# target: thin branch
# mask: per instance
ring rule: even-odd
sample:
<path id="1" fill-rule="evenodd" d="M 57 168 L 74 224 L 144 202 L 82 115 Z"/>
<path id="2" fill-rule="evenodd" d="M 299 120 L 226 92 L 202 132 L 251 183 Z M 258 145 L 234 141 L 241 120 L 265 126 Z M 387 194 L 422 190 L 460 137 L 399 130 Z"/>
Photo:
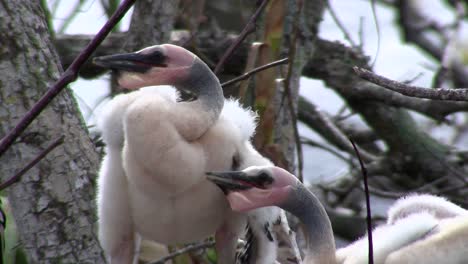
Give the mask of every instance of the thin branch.
<path id="1" fill-rule="evenodd" d="M 408 193 L 400 192 L 385 191 L 371 187 L 369 187 L 369 193 L 384 198 L 392 198 L 396 199 L 401 198 L 401 197 L 406 195 Z"/>
<path id="2" fill-rule="evenodd" d="M 381 34 L 380 25 L 378 19 L 376 5 L 376 1 L 374 0 L 370 0 L 372 12 L 374 22 L 375 24 L 377 36 L 377 47 L 374 59 L 371 64 L 371 66 L 372 68 L 375 64 L 377 60 L 379 54 L 381 43 Z"/>
<path id="3" fill-rule="evenodd" d="M 78 76 L 78 72 L 81 67 L 106 37 L 112 29 L 120 20 L 130 8 L 136 0 L 124 0 L 122 4 L 91 41 L 85 49 L 81 52 L 67 69 L 54 84 L 24 116 L 18 123 L 7 135 L 3 137 L 0 143 L 0 157 L 9 148 L 18 137 L 41 112 L 67 85 L 75 80 Z"/>
<path id="4" fill-rule="evenodd" d="M 344 25 L 341 22 L 333 8 L 330 4 L 330 1 L 326 0 L 328 1 L 325 1 L 326 5 L 333 20 L 338 27 L 344 35 L 345 39 L 350 43 L 352 47 L 359 47 L 354 41 Z"/>
<path id="5" fill-rule="evenodd" d="M 14 175 L 4 182 L 0 184 L 0 191 L 4 190 L 5 189 L 15 183 L 19 181 L 22 176 L 23 175 L 30 169 L 34 166 L 41 160 L 49 153 L 58 146 L 62 144 L 64 141 L 64 136 L 61 136 L 53 142 L 45 149 L 38 154 L 33 160 L 22 169 Z"/>
<path id="6" fill-rule="evenodd" d="M 326 140 L 335 146 L 339 149 L 347 152 L 353 154 L 353 148 L 350 143 L 346 134 L 336 125 L 333 122 L 326 114 L 321 111 L 312 103 L 306 99 L 300 96 L 298 101 L 299 107 L 298 116 L 301 121 L 313 130 L 319 134 Z M 376 156 L 361 149 L 360 152 L 362 156 L 366 162 L 372 161 L 377 159 Z"/>
<path id="7" fill-rule="evenodd" d="M 198 244 L 194 244 L 187 246 L 172 253 L 156 261 L 150 262 L 147 264 L 163 264 L 168 261 L 180 255 L 188 252 L 206 248 L 212 247 L 215 245 L 215 241 L 206 241 Z"/>
<path id="8" fill-rule="evenodd" d="M 64 34 L 66 29 L 68 28 L 71 23 L 76 17 L 79 13 L 81 8 L 82 8 L 86 1 L 87 0 L 80 0 L 77 2 L 75 2 L 75 4 L 60 27 L 57 31 L 58 34 Z"/>
<path id="9" fill-rule="evenodd" d="M 421 87 L 409 85 L 389 79 L 385 77 L 376 74 L 366 69 L 354 66 L 353 69 L 357 75 L 363 79 L 383 87 L 402 94 L 407 96 L 437 100 L 468 101 L 468 89 L 446 89 L 442 88 L 436 89 L 432 89 Z"/>
<path id="10" fill-rule="evenodd" d="M 223 83 L 221 85 L 223 88 L 231 85 L 237 82 L 244 80 L 248 78 L 252 75 L 256 73 L 267 69 L 278 65 L 287 64 L 289 60 L 288 58 L 283 58 L 285 59 L 278 60 L 261 66 L 253 69 L 237 77 Z"/>
<path id="11" fill-rule="evenodd" d="M 373 264 L 374 263 L 373 254 L 373 249 L 372 230 L 371 209 L 370 205 L 370 201 L 368 185 L 368 179 L 367 170 L 365 166 L 364 165 L 359 152 L 355 144 L 351 139 L 350 141 L 358 158 L 363 176 L 365 192 L 366 201 L 367 217 L 367 223 L 368 239 L 369 247 L 368 258 L 369 264 Z"/>
<path id="12" fill-rule="evenodd" d="M 301 143 L 304 144 L 321 149 L 330 153 L 340 159 L 348 163 L 350 162 L 349 158 L 346 157 L 337 151 L 325 145 L 307 138 L 302 137 L 301 139 Z"/>
<path id="13" fill-rule="evenodd" d="M 246 37 L 248 34 L 252 33 L 255 29 L 255 24 L 261 12 L 262 12 L 269 0 L 263 0 L 260 5 L 257 9 L 256 11 L 251 17 L 247 24 L 239 35 L 236 40 L 227 50 L 223 55 L 216 66 L 214 70 L 214 74 L 218 74 L 224 64 L 227 60 L 232 54 L 235 49 L 239 46 Z"/>

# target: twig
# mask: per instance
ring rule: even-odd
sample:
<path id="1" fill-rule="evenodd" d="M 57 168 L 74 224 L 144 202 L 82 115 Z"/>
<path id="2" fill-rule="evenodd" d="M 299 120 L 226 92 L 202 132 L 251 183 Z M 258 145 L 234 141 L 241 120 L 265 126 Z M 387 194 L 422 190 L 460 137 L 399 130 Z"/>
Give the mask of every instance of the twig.
<path id="1" fill-rule="evenodd" d="M 372 68 L 375 64 L 377 60 L 379 54 L 381 43 L 381 34 L 380 25 L 378 19 L 376 5 L 376 0 L 372 0 L 370 1 L 371 5 L 373 19 L 375 23 L 376 30 L 377 36 L 377 47 L 374 59 L 371 64 L 371 66 Z"/>
<path id="2" fill-rule="evenodd" d="M 383 198 L 392 198 L 397 199 L 407 194 L 407 193 L 402 192 L 398 192 L 386 191 L 371 187 L 369 187 L 369 193 L 376 195 Z"/>
<path id="3" fill-rule="evenodd" d="M 77 2 L 75 2 L 75 4 L 60 27 L 56 32 L 59 34 L 64 34 L 66 29 L 68 28 L 71 23 L 76 17 L 80 12 L 80 10 L 83 6 L 85 3 L 85 1 L 84 0 L 80 0 Z"/>
<path id="4" fill-rule="evenodd" d="M 349 159 L 337 151 L 325 145 L 312 140 L 307 138 L 302 137 L 301 142 L 303 144 L 305 144 L 314 147 L 319 148 L 328 152 L 342 160 L 348 163 L 351 161 Z"/>
<path id="5" fill-rule="evenodd" d="M 383 87 L 402 94 L 407 96 L 437 100 L 468 101 L 468 89 L 447 89 L 443 88 L 433 89 L 409 85 L 389 79 L 385 77 L 376 74 L 368 70 L 354 66 L 353 69 L 358 76 L 368 81 Z"/>
<path id="6" fill-rule="evenodd" d="M 358 46 L 354 41 L 344 25 L 342 23 L 336 14 L 336 13 L 328 0 L 324 2 L 325 3 L 333 20 L 338 27 L 344 35 L 345 39 L 350 43 L 352 47 L 358 47 Z"/>
<path id="7" fill-rule="evenodd" d="M 52 143 L 45 149 L 41 152 L 28 164 L 22 169 L 14 175 L 4 182 L 0 184 L 0 191 L 5 189 L 6 188 L 19 181 L 22 175 L 23 175 L 30 169 L 34 166 L 41 160 L 50 152 L 55 148 L 63 143 L 64 139 L 64 136 L 61 136 Z"/>
<path id="8" fill-rule="evenodd" d="M 258 18 L 258 17 L 265 7 L 269 0 L 263 0 L 260 5 L 257 9 L 255 13 L 252 15 L 247 24 L 239 35 L 223 55 L 216 66 L 214 70 L 214 74 L 218 74 L 224 64 L 227 60 L 232 54 L 234 50 L 235 49 L 239 46 L 246 37 L 248 34 L 252 33 L 255 29 L 255 24 Z"/>
<path id="9" fill-rule="evenodd" d="M 187 246 L 172 253 L 156 261 L 154 261 L 147 264 L 163 264 L 168 261 L 180 255 L 188 252 L 206 248 L 212 247 L 215 245 L 215 241 L 206 241 L 198 244 L 194 244 Z"/>
<path id="10" fill-rule="evenodd" d="M 287 64 L 289 60 L 288 58 L 283 58 L 285 59 L 278 60 L 261 66 L 253 69 L 243 74 L 242 75 L 232 79 L 221 84 L 222 87 L 226 87 L 240 81 L 244 80 L 248 78 L 252 75 L 256 73 L 267 69 L 278 65 Z"/>
<path id="11" fill-rule="evenodd" d="M 347 152 L 353 154 L 353 148 L 349 142 L 347 135 L 343 132 L 341 128 L 336 125 L 327 115 L 323 113 L 312 103 L 300 95 L 298 105 L 299 103 L 299 110 L 298 112 L 299 118 L 302 122 L 322 136 L 326 140 L 334 145 L 339 149 Z M 361 149 L 360 153 L 366 162 L 372 161 L 377 159 L 376 156 Z"/>
<path id="12" fill-rule="evenodd" d="M 367 223 L 368 239 L 369 247 L 368 258 L 369 264 L 373 264 L 374 263 L 373 256 L 373 249 L 372 230 L 371 209 L 370 205 L 370 201 L 368 185 L 368 179 L 367 170 L 365 166 L 364 165 L 359 152 L 354 142 L 350 139 L 350 141 L 355 151 L 358 158 L 363 176 L 365 192 L 366 201 L 367 217 Z"/>
<path id="13" fill-rule="evenodd" d="M 39 100 L 23 117 L 19 122 L 7 135 L 3 137 L 0 143 L 0 156 L 10 147 L 17 138 L 28 126 L 42 111 L 59 93 L 62 90 L 66 87 L 66 85 L 75 80 L 78 76 L 78 72 L 80 68 L 110 32 L 114 26 L 123 16 L 136 0 L 124 0 L 122 4 L 87 46 L 75 59 L 67 69 L 54 84 Z"/>

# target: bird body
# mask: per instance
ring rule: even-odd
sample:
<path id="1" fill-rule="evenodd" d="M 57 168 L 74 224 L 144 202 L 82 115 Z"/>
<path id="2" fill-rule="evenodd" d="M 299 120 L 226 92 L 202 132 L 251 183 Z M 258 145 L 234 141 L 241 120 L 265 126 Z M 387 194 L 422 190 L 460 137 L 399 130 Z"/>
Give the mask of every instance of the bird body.
<path id="1" fill-rule="evenodd" d="M 468 262 L 468 256 L 466 253 L 463 261 L 457 261 L 462 251 L 455 249 L 461 245 L 468 246 L 468 237 L 463 235 L 468 227 L 463 225 L 468 225 L 468 211 L 446 200 L 445 198 L 427 194 L 414 194 L 398 199 L 388 210 L 387 224 L 376 227 L 372 232 L 373 238 L 374 260 L 376 264 L 383 263 L 387 264 L 406 263 L 442 263 L 459 264 Z M 367 263 L 368 241 L 366 236 L 350 245 L 337 251 L 337 259 L 346 264 L 354 264 Z"/>
<path id="2" fill-rule="evenodd" d="M 383 225 L 376 228 L 372 231 L 373 243 L 374 263 L 379 264 L 383 264 L 390 253 L 400 249 L 409 244 L 421 239 L 437 226 L 438 223 L 436 219 L 427 214 L 418 214 L 409 216 L 391 225 Z M 356 241 L 344 248 L 338 249 L 336 253 L 337 262 L 345 264 L 363 264 L 368 262 L 368 254 L 369 250 L 368 243 L 368 238 L 365 237 Z"/>
<path id="3" fill-rule="evenodd" d="M 205 171 L 243 168 L 254 165 L 271 165 L 270 161 L 262 156 L 251 146 L 250 139 L 256 127 L 254 112 L 241 107 L 236 100 L 225 100 L 218 80 L 207 66 L 192 53 L 177 46 L 166 44 L 147 48 L 135 53 L 113 55 L 96 58 L 94 63 L 117 71 L 119 84 L 124 88 L 136 90 L 130 93 L 116 96 L 105 108 L 98 123 L 106 146 L 106 153 L 101 166 L 98 184 L 98 208 L 100 241 L 111 263 L 131 263 L 136 261 L 136 248 L 141 237 L 166 244 L 193 242 L 215 234 L 219 263 L 234 264 L 237 238 L 244 230 L 248 217 L 278 212 L 276 208 L 265 209 L 247 214 L 231 211 L 222 191 L 206 179 Z M 193 95 L 194 100 L 181 102 L 177 93 L 182 90 Z M 145 87 L 151 85 L 172 85 L 172 87 Z M 274 243 L 268 243 L 269 250 L 274 247 Z"/>
<path id="4" fill-rule="evenodd" d="M 439 223 L 438 230 L 424 239 L 422 239 L 388 255 L 385 264 L 411 264 L 415 263 L 436 264 L 444 263 L 451 264 L 461 264 L 468 263 L 468 217 L 464 216 L 461 216 L 443 220 Z M 416 261 L 421 260 L 420 263 Z"/>

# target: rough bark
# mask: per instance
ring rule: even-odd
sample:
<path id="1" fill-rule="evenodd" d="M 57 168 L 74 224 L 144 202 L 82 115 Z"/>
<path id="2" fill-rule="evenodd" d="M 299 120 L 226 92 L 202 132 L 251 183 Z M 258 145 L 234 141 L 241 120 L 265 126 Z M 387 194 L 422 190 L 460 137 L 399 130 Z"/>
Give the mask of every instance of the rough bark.
<path id="1" fill-rule="evenodd" d="M 125 50 L 131 51 L 153 45 L 167 43 L 170 39 L 170 38 L 178 8 L 179 1 L 149 0 L 138 0 L 135 5 L 128 34 L 126 35 L 127 39 Z"/>
<path id="2" fill-rule="evenodd" d="M 283 29 L 283 36 L 280 57 L 289 57 L 291 65 L 288 70 L 291 71 L 285 76 L 287 83 L 284 88 L 290 91 L 277 91 L 276 104 L 276 112 L 280 113 L 276 123 L 275 142 L 279 143 L 283 152 L 288 160 L 290 171 L 295 171 L 295 161 L 298 136 L 294 127 L 297 122 L 297 114 L 299 87 L 299 82 L 302 75 L 303 68 L 316 51 L 315 42 L 318 37 L 318 28 L 323 16 L 325 5 L 323 1 L 283 1 L 287 8 Z M 284 98 L 284 105 L 282 111 L 278 111 L 281 106 L 281 102 Z M 290 101 L 283 96 L 290 96 Z M 290 107 L 287 106 L 292 103 Z"/>
<path id="3" fill-rule="evenodd" d="M 22 177 L 21 181 L 7 189 L 14 218 L 17 224 L 22 247 L 26 250 L 30 263 L 104 263 L 104 256 L 94 233 L 96 226 L 94 195 L 95 191 L 93 183 L 98 167 L 99 158 L 89 138 L 83 121 L 70 91 L 66 90 L 54 100 L 32 124 L 7 153 L 0 158 L 1 177 L 2 181 L 11 176 L 53 140 L 64 135 L 65 143 L 57 148 L 35 167 Z M 0 118 L 0 130 L 3 135 L 15 125 L 22 116 L 58 77 L 61 71 L 58 57 L 54 50 L 39 2 L 22 0 L 14 1 L 1 0 L 0 5 L 0 37 L 2 44 L 0 51 Z"/>

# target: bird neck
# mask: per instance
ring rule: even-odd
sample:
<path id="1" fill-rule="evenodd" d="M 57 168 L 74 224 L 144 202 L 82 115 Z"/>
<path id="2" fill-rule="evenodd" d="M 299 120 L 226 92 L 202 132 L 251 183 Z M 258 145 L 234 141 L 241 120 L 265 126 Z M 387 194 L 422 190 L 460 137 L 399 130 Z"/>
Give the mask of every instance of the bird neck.
<path id="1" fill-rule="evenodd" d="M 214 120 L 218 118 L 222 110 L 224 102 L 224 97 L 221 85 L 218 79 L 211 70 L 204 62 L 197 58 L 196 57 L 191 69 L 188 78 L 176 85 L 177 89 L 185 91 L 196 96 L 195 100 L 188 102 L 193 108 L 195 106 L 206 113 L 210 117 Z"/>
<path id="2" fill-rule="evenodd" d="M 307 249 L 304 264 L 336 264 L 335 252 L 336 252 L 334 239 L 330 221 L 326 212 L 317 197 L 310 192 L 306 187 L 299 183 L 298 183 L 290 193 L 287 199 L 280 207 L 298 217 L 303 225 L 305 235 L 307 243 Z"/>

